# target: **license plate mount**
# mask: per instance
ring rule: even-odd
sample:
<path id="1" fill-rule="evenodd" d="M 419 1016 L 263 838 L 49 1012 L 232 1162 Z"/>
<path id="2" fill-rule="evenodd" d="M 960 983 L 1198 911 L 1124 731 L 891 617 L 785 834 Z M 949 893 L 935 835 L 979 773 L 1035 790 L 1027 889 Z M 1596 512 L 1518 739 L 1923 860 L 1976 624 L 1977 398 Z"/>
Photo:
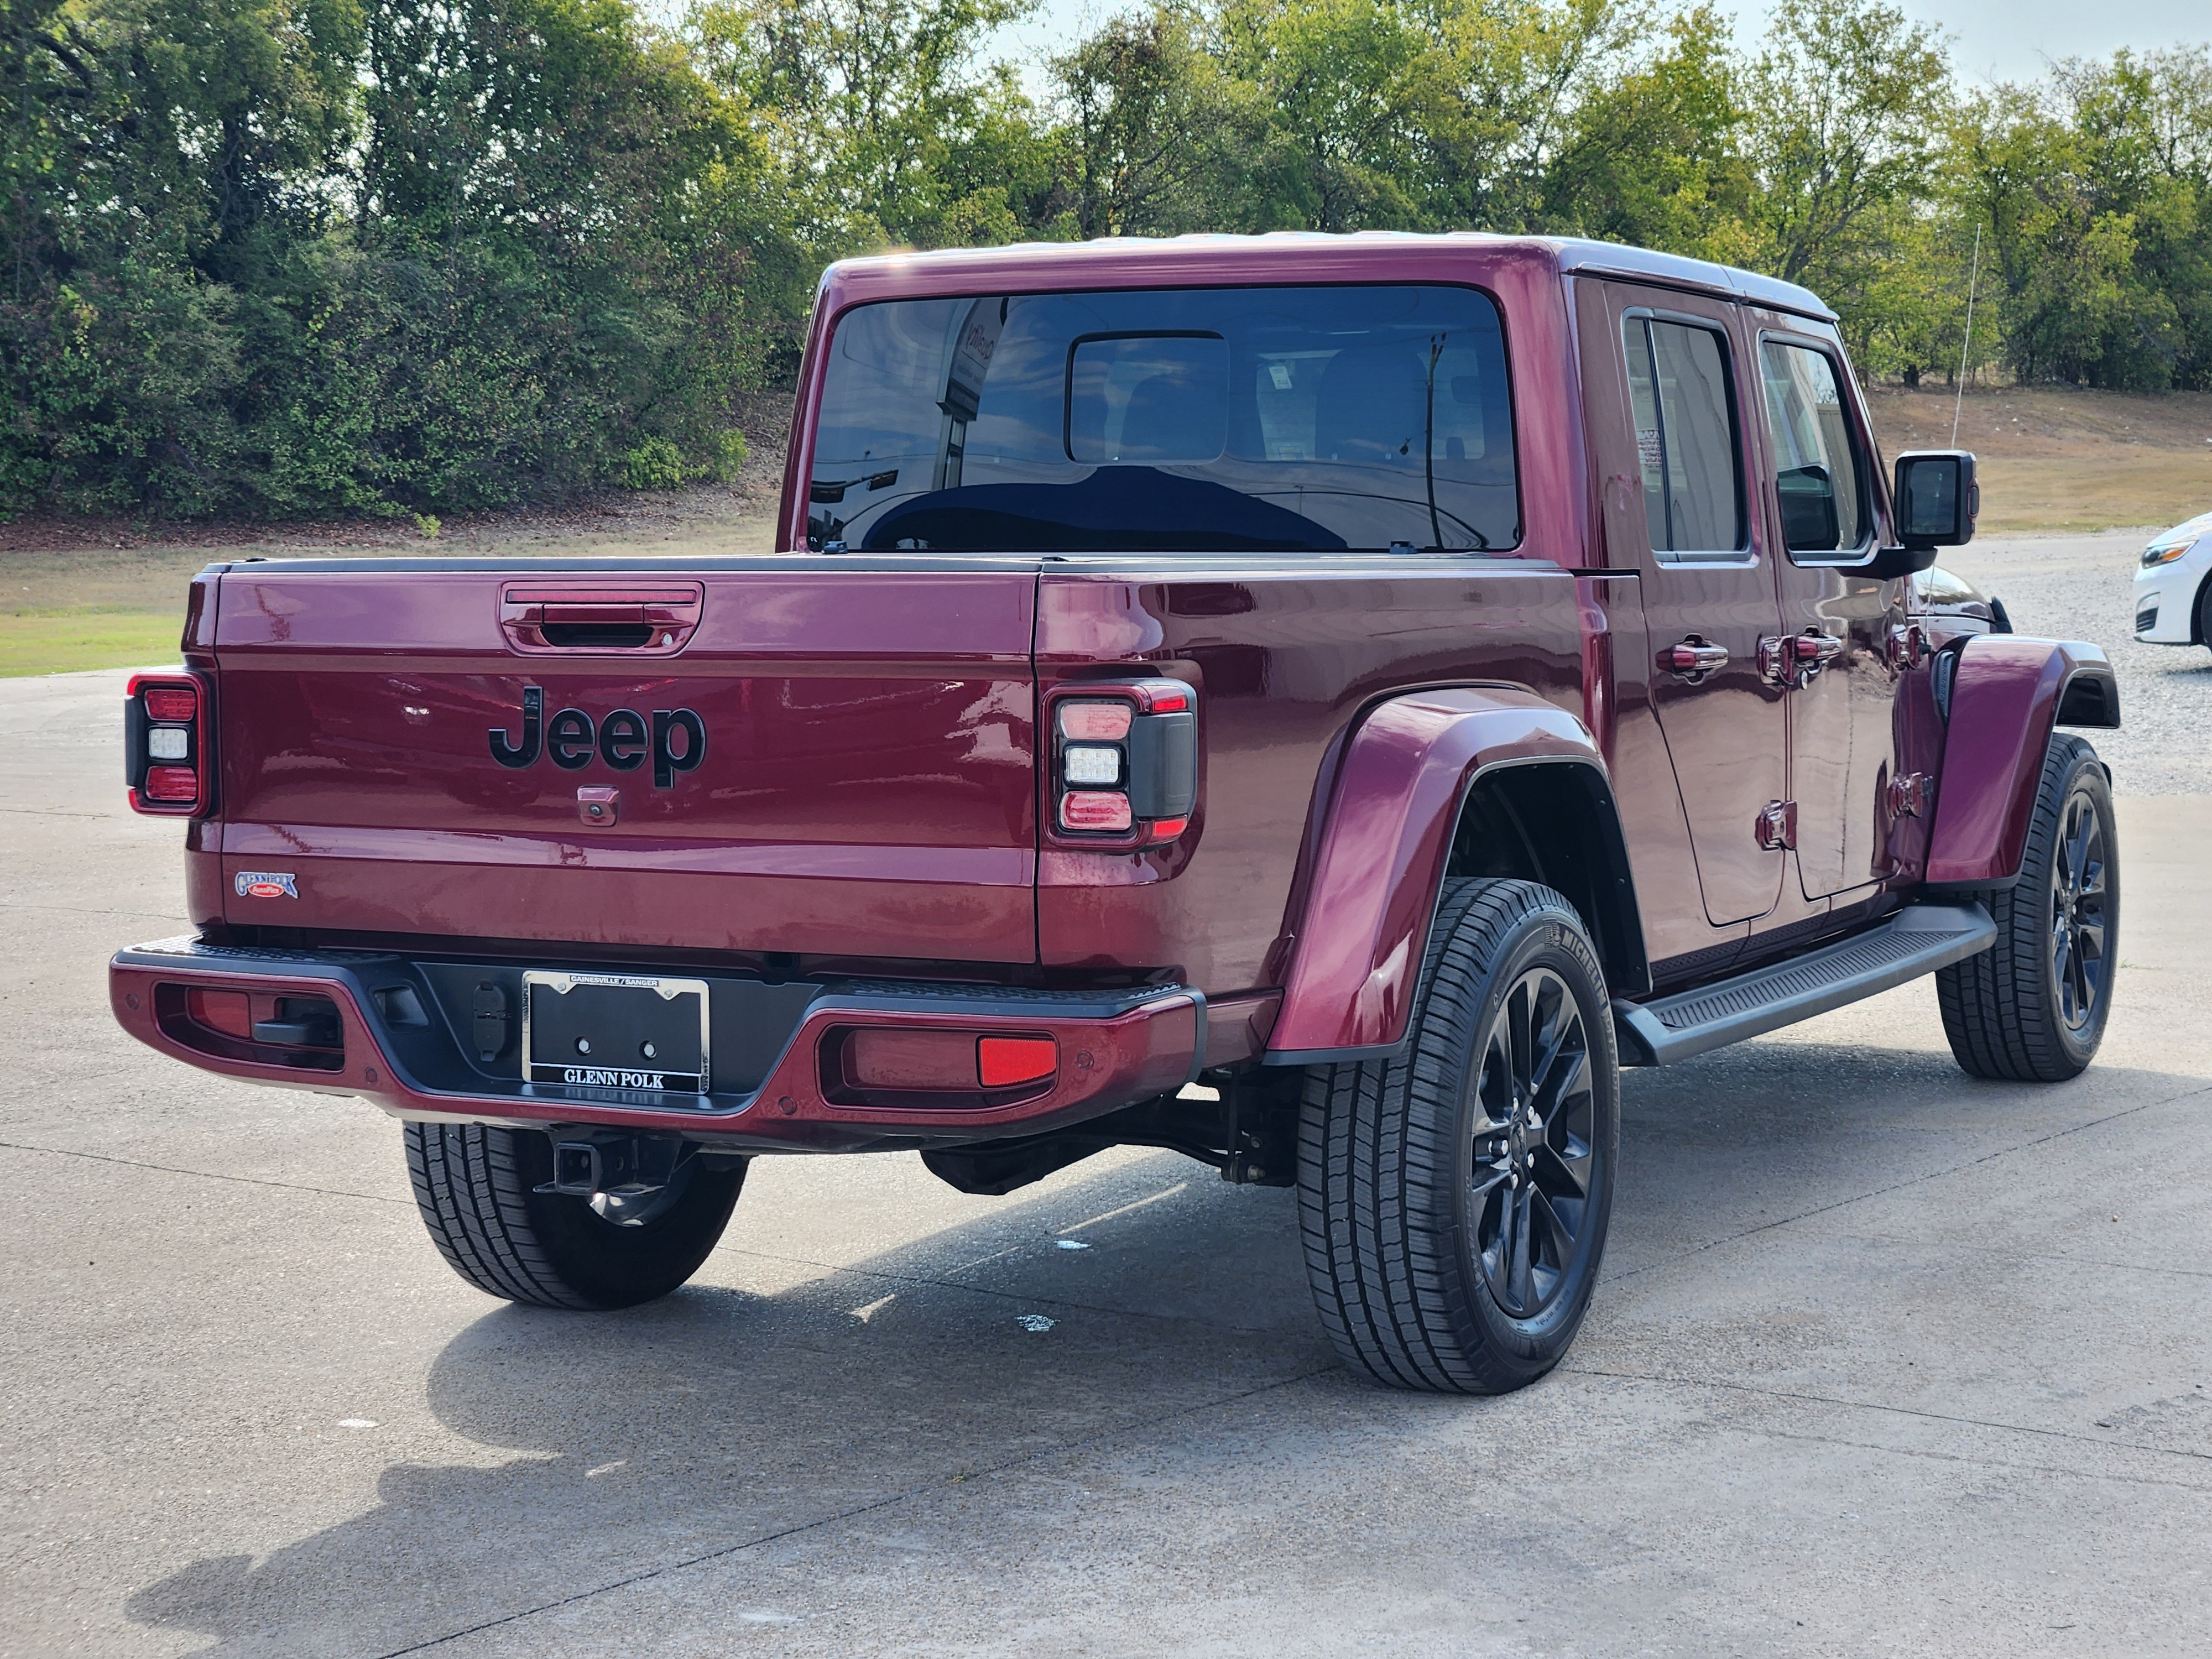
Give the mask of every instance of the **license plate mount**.
<path id="1" fill-rule="evenodd" d="M 697 1095 L 708 1093 L 711 1072 L 708 984 L 701 979 L 532 969 L 525 973 L 520 1050 L 526 1084 Z"/>

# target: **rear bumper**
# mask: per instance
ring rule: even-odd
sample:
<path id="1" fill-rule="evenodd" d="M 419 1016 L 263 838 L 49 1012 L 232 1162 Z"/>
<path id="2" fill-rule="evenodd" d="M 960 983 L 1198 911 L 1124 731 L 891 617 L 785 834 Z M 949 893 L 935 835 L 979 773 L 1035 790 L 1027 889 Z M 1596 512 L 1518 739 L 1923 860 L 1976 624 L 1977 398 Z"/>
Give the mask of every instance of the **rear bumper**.
<path id="1" fill-rule="evenodd" d="M 759 1012 L 758 1062 L 726 1076 L 719 1055 L 710 1092 L 695 1096 L 522 1082 L 516 1064 L 483 1063 L 457 1036 L 441 972 L 497 974 L 511 968 L 464 969 L 371 952 L 211 945 L 183 937 L 125 948 L 110 963 L 111 1007 L 126 1032 L 172 1058 L 243 1080 L 365 1098 L 399 1118 L 523 1126 L 589 1125 L 673 1133 L 743 1151 L 839 1152 L 948 1145 L 1053 1130 L 1180 1088 L 1201 1066 L 1206 1007 L 1201 993 L 1178 986 L 1075 992 L 867 981 L 776 987 L 730 978 L 714 982 Z M 853 1026 L 1052 1036 L 1059 1044 L 1060 1070 L 1031 1096 L 991 1106 L 893 1107 L 840 1103 L 824 1060 L 824 1041 Z M 322 1070 L 249 1057 L 252 1045 L 213 1041 L 181 1012 L 191 988 L 330 998 L 341 1017 L 343 1052 Z M 405 987 L 428 1017 L 403 1027 L 386 1017 L 394 990 Z"/>

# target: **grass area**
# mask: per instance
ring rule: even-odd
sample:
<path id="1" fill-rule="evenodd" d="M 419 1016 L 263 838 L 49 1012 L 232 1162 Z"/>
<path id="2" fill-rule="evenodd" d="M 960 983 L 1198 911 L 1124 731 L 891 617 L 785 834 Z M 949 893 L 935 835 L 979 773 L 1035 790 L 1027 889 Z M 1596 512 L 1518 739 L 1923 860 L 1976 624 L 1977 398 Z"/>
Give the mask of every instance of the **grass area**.
<path id="1" fill-rule="evenodd" d="M 177 662 L 182 611 L 120 611 L 86 606 L 0 614 L 0 678 L 123 666 L 161 665 Z"/>
<path id="2" fill-rule="evenodd" d="M 1984 534 L 2090 532 L 2135 526 L 2164 527 L 2212 509 L 2212 448 L 2202 457 L 2158 453 L 2103 456 L 2090 459 L 2018 459 L 1991 458 L 1978 465 L 1984 505 L 1977 527 Z"/>
<path id="3" fill-rule="evenodd" d="M 1983 488 L 1982 533 L 2051 533 L 2170 525 L 2212 508 L 2212 394 L 2185 393 L 2150 396 L 2038 386 L 1969 391 L 1960 409 L 1957 445 L 1977 453 Z M 1877 387 L 1869 400 L 1883 451 L 1952 447 L 1953 397 L 1933 386 L 1920 392 Z"/>

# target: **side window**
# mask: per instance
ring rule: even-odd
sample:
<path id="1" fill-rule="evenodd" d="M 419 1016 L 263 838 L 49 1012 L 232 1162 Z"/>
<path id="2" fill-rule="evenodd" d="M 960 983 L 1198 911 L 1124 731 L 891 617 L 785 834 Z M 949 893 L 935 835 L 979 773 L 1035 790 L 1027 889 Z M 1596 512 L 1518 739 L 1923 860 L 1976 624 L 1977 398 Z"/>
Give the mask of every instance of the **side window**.
<path id="1" fill-rule="evenodd" d="M 1785 544 L 1792 552 L 1845 551 L 1857 548 L 1866 538 L 1869 519 L 1862 465 L 1832 360 L 1824 353 L 1807 346 L 1768 340 L 1762 343 L 1761 358 L 1767 417 L 1773 449 Z"/>
<path id="2" fill-rule="evenodd" d="M 1644 316 L 1626 319 L 1624 342 L 1651 546 L 1658 553 L 1735 553 L 1746 544 L 1738 437 L 1723 337 L 1717 330 Z"/>

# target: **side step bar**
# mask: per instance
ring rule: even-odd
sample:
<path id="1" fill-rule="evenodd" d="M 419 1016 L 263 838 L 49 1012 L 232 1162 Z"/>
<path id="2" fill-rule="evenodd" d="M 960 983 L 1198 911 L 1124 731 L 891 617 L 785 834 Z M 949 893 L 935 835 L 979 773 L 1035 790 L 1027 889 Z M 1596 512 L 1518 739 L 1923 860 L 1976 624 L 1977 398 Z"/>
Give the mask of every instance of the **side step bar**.
<path id="1" fill-rule="evenodd" d="M 1831 1011 L 1902 984 L 1987 949 L 1996 940 L 1996 927 L 1981 904 L 1916 903 L 1866 932 L 1780 963 L 1648 1003 L 1615 1000 L 1611 1006 L 1623 1066 L 1656 1066 L 1672 1063 Z"/>

